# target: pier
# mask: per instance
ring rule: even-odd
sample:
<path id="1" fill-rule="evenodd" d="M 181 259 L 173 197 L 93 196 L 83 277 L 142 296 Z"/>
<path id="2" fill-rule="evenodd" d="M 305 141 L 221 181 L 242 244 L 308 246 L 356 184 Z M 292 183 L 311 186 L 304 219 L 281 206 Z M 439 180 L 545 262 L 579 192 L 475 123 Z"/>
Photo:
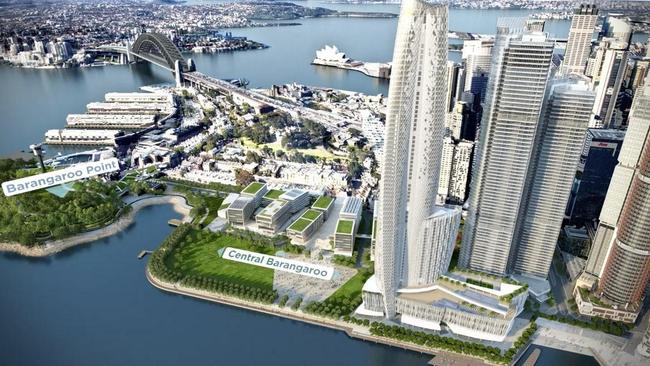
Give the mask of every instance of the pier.
<path id="1" fill-rule="evenodd" d="M 177 219 L 171 219 L 168 221 L 168 225 L 176 227 L 181 225 L 180 224 L 183 222 L 181 220 Z"/>
<path id="2" fill-rule="evenodd" d="M 137 258 L 139 259 L 143 259 L 147 254 L 151 254 L 152 252 L 147 250 L 143 250 L 138 254 Z"/>

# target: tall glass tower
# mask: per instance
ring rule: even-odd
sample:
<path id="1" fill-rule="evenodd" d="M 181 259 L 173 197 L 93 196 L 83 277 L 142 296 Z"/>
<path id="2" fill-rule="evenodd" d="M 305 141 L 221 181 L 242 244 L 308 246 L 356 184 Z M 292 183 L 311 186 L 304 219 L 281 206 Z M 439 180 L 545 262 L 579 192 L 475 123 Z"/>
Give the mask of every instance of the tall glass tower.
<path id="1" fill-rule="evenodd" d="M 495 44 L 483 118 L 470 191 L 469 212 L 466 222 L 460 256 L 460 265 L 475 270 L 501 275 L 507 274 L 514 251 L 515 232 L 519 217 L 524 214 L 523 209 L 526 182 L 538 133 L 538 125 L 547 87 L 553 50 L 553 42 L 548 41 L 544 32 L 526 30 L 521 19 L 506 19 L 499 20 Z"/>
<path id="2" fill-rule="evenodd" d="M 384 150 L 384 159 L 378 205 L 377 239 L 375 252 L 377 285 L 384 298 L 384 313 L 391 319 L 395 314 L 395 295 L 398 287 L 423 286 L 448 268 L 441 268 L 449 260 L 436 257 L 440 251 L 430 249 L 435 245 L 448 246 L 447 236 L 456 236 L 451 231 L 439 229 L 441 225 L 450 225 L 454 220 L 442 219 L 435 206 L 447 106 L 446 102 L 448 9 L 446 4 L 430 3 L 420 0 L 403 0 L 396 35 L 386 119 Z M 441 216 L 456 215 L 460 213 L 449 213 Z M 428 263 L 432 260 L 439 264 Z"/>

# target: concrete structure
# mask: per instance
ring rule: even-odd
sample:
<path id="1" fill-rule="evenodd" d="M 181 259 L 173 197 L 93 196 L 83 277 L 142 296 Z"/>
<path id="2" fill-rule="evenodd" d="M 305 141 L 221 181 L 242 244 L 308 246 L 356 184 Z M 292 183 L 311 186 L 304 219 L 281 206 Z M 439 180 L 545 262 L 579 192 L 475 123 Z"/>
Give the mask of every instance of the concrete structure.
<path id="1" fill-rule="evenodd" d="M 447 201 L 453 204 L 463 205 L 467 197 L 467 191 L 469 183 L 469 178 L 471 170 L 471 165 L 474 146 L 473 142 L 463 140 L 456 144 L 454 149 L 454 153 L 451 170 L 451 174 L 448 192 Z"/>
<path id="2" fill-rule="evenodd" d="M 493 53 L 493 64 L 483 118 L 480 138 L 475 156 L 475 168 L 472 173 L 468 215 L 465 226 L 459 264 L 463 267 L 499 275 L 508 274 L 515 251 L 515 236 L 518 220 L 525 215 L 521 209 L 527 186 L 527 179 L 536 142 L 538 138 L 538 123 L 543 106 L 554 44 L 547 40 L 545 33 L 523 31 L 522 24 L 499 23 L 497 29 L 497 37 Z"/>
<path id="3" fill-rule="evenodd" d="M 648 358 L 650 358 L 650 325 L 649 325 L 640 343 L 637 347 L 636 351 L 642 356 Z"/>
<path id="4" fill-rule="evenodd" d="M 173 105 L 168 103 L 147 103 L 125 102 L 94 102 L 87 104 L 87 110 L 89 114 L 124 114 L 131 115 L 135 114 L 166 115 L 172 113 L 174 110 Z"/>
<path id="5" fill-rule="evenodd" d="M 619 127 L 614 122 L 614 113 L 618 96 L 625 77 L 628 58 L 628 44 L 614 39 L 604 39 L 600 42 L 596 55 L 596 59 L 594 68 L 591 72 L 594 81 L 596 93 L 596 97 L 593 109 L 594 116 L 590 124 L 591 128 L 614 128 Z"/>
<path id="6" fill-rule="evenodd" d="M 571 73 L 583 74 L 585 70 L 587 61 L 591 51 L 591 42 L 592 38 L 598 18 L 598 10 L 595 5 L 587 4 L 582 4 L 576 10 L 573 15 L 564 57 L 560 71 L 562 74 L 567 75 Z"/>
<path id="7" fill-rule="evenodd" d="M 45 134 L 45 143 L 53 145 L 116 145 L 116 138 L 124 134 L 118 130 L 100 130 L 78 129 L 54 129 L 52 130 L 48 130 Z"/>
<path id="8" fill-rule="evenodd" d="M 255 217 L 258 229 L 269 234 L 275 234 L 280 228 L 287 221 L 290 216 L 289 210 L 290 206 L 289 202 L 284 200 L 279 199 L 273 201 L 260 212 Z"/>
<path id="9" fill-rule="evenodd" d="M 66 128 L 94 129 L 92 128 L 103 129 L 138 130 L 147 128 L 153 126 L 156 122 L 156 116 L 150 114 L 144 115 L 134 114 L 136 115 L 120 114 L 115 115 L 111 114 L 69 114 L 66 119 L 67 124 Z"/>
<path id="10" fill-rule="evenodd" d="M 360 198 L 347 196 L 340 211 L 336 230 L 334 234 L 334 250 L 336 254 L 339 254 L 351 256 L 353 252 L 354 248 L 355 237 L 361 220 L 363 207 L 363 202 Z"/>
<path id="11" fill-rule="evenodd" d="M 564 216 L 564 212 L 580 157 L 582 146 L 575 141 L 583 141 L 590 118 L 590 112 L 594 99 L 594 94 L 587 83 L 559 82 L 551 87 L 548 100 L 546 101 L 540 122 L 537 140 L 528 174 L 527 193 L 523 199 L 521 211 L 524 215 L 520 218 L 514 240 L 516 250 L 512 269 L 517 273 L 538 277 L 543 279 L 547 277 Z"/>
<path id="12" fill-rule="evenodd" d="M 251 197 L 240 196 L 231 203 L 226 210 L 226 217 L 229 223 L 233 225 L 238 225 L 243 226 L 251 216 L 257 207 Z"/>
<path id="13" fill-rule="evenodd" d="M 123 93 L 115 92 L 105 93 L 105 102 L 142 103 L 172 103 L 173 99 L 172 95 L 169 93 L 149 93 L 135 92 Z"/>
<path id="14" fill-rule="evenodd" d="M 430 330 L 440 331 L 445 327 L 455 334 L 490 341 L 503 342 L 514 324 L 514 319 L 522 310 L 528 294 L 524 286 L 514 281 L 506 281 L 496 278 L 489 279 L 464 272 L 453 272 L 445 275 L 433 286 L 399 290 L 396 307 L 401 323 Z M 371 316 L 379 316 L 383 314 L 383 297 L 378 286 L 376 276 L 372 276 L 364 285 L 362 292 L 363 303 L 355 312 L 360 315 Z M 483 283 L 483 287 L 474 283 Z"/>
<path id="15" fill-rule="evenodd" d="M 300 244 L 305 244 L 311 237 L 321 226 L 325 220 L 325 211 L 318 210 L 313 208 L 306 211 L 295 221 L 287 228 L 287 235 L 296 242 Z"/>

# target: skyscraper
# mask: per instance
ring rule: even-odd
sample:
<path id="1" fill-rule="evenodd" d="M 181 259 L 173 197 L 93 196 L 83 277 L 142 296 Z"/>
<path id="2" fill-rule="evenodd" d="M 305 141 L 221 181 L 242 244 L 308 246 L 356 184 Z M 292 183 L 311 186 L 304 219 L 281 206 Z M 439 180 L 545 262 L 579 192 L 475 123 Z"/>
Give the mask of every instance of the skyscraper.
<path id="1" fill-rule="evenodd" d="M 615 232 L 624 203 L 632 182 L 636 167 L 640 159 L 643 146 L 650 132 L 650 77 L 647 77 L 644 85 L 637 90 L 630 114 L 628 129 L 619 156 L 619 162 L 614 171 L 600 215 L 598 227 L 586 265 L 585 272 L 596 277 L 601 277 L 604 264 L 609 254 Z"/>
<path id="2" fill-rule="evenodd" d="M 521 23 L 508 20 L 512 25 L 501 20 L 498 26 L 491 71 L 479 141 L 475 155 L 476 162 L 471 184 L 468 216 L 466 221 L 460 257 L 460 266 L 495 274 L 508 274 L 508 264 L 513 252 L 513 243 L 518 217 L 522 215 L 521 206 L 525 191 L 525 185 L 538 128 L 538 124 L 549 76 L 551 59 L 554 45 L 546 39 L 546 34 L 539 32 L 525 32 Z"/>
<path id="3" fill-rule="evenodd" d="M 591 41 L 598 17 L 598 10 L 595 5 L 583 4 L 575 11 L 572 20 L 568 38 L 563 62 L 561 68 L 561 73 L 565 75 L 572 73 L 576 73 L 583 74 L 585 70 L 586 64 L 591 51 Z"/>
<path id="4" fill-rule="evenodd" d="M 586 82 L 578 83 L 562 80 L 551 87 L 540 121 L 537 147 L 534 152 L 530 169 L 528 174 L 526 192 L 519 221 L 514 239 L 515 253 L 512 268 L 514 272 L 546 279 L 563 220 L 564 214 L 583 145 L 577 142 L 584 140 L 595 95 Z"/>
<path id="5" fill-rule="evenodd" d="M 422 268 L 429 270 L 435 265 L 427 261 L 427 253 L 437 250 L 431 246 L 448 246 L 425 229 L 439 224 L 434 217 L 439 169 L 446 113 L 447 45 L 447 5 L 433 4 L 418 0 L 404 0 L 402 4 L 397 29 L 387 107 L 384 150 L 380 188 L 376 247 L 375 252 L 377 283 L 383 298 L 385 316 L 392 318 L 395 314 L 395 295 L 398 287 L 419 286 L 433 277 L 428 275 L 421 278 Z M 433 269 L 436 274 L 446 269 Z"/>
<path id="6" fill-rule="evenodd" d="M 621 307 L 630 307 L 630 311 L 638 311 L 643 299 L 644 293 L 650 279 L 650 136 L 646 136 L 644 147 L 623 206 L 608 258 L 606 262 L 598 290 L 604 298 Z M 636 113 L 646 113 L 645 118 L 650 119 L 650 109 L 648 105 L 641 107 L 637 106 Z M 638 109 L 646 109 L 642 112 Z"/>
<path id="7" fill-rule="evenodd" d="M 490 38 L 485 38 L 476 40 L 466 40 L 463 44 L 462 55 L 465 65 L 465 78 L 464 85 L 465 91 L 470 91 L 479 97 L 482 102 L 485 98 L 485 92 L 490 72 L 492 50 L 494 46 L 494 40 Z"/>
<path id="8" fill-rule="evenodd" d="M 467 196 L 468 183 L 471 167 L 472 154 L 474 146 L 474 143 L 470 141 L 461 141 L 455 146 L 448 193 L 448 199 L 450 203 L 459 204 L 463 204 Z"/>
<path id="9" fill-rule="evenodd" d="M 593 75 L 593 79 L 596 86 L 596 97 L 593 109 L 594 116 L 589 127 L 600 128 L 609 128 L 620 127 L 613 124 L 614 111 L 616 106 L 616 102 L 624 80 L 627 66 L 628 55 L 627 44 L 613 39 L 605 39 L 600 42 L 597 57 L 602 57 L 602 60 L 595 61 L 599 68 L 592 71 Z"/>

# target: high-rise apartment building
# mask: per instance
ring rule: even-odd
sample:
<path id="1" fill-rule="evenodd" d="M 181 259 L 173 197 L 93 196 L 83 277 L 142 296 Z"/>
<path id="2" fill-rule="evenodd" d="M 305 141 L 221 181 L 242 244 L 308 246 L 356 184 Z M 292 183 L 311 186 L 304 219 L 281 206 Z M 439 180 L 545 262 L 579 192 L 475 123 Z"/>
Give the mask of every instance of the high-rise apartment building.
<path id="1" fill-rule="evenodd" d="M 528 175 L 526 191 L 514 239 L 515 251 L 512 267 L 514 272 L 546 279 L 548 273 L 564 216 L 564 212 L 570 193 L 576 169 L 580 160 L 582 144 L 576 142 L 583 141 L 590 118 L 591 106 L 594 100 L 594 94 L 586 82 L 576 83 L 563 80 L 552 86 L 540 120 L 537 147 L 534 151 Z"/>
<path id="2" fill-rule="evenodd" d="M 591 51 L 591 42 L 592 38 L 598 18 L 598 8 L 594 5 L 584 4 L 575 10 L 572 20 L 563 61 L 561 68 L 561 73 L 565 75 L 572 73 L 583 74 Z"/>
<path id="3" fill-rule="evenodd" d="M 390 318 L 395 317 L 396 293 L 399 287 L 418 286 L 423 284 L 416 273 L 420 273 L 420 268 L 433 266 L 433 263 L 421 263 L 430 247 L 447 245 L 425 229 L 434 225 L 432 216 L 436 210 L 437 185 L 445 124 L 446 105 L 447 53 L 447 5 L 433 4 L 418 0 L 406 0 L 402 2 L 396 36 L 386 118 L 384 149 L 378 213 L 377 237 L 375 250 L 376 276 L 379 289 L 383 295 L 384 315 Z"/>
<path id="4" fill-rule="evenodd" d="M 452 137 L 445 137 L 443 143 L 442 155 L 440 165 L 440 170 L 438 186 L 438 193 L 437 204 L 444 205 L 447 199 L 450 185 L 451 175 L 455 149 L 455 143 Z"/>
<path id="5" fill-rule="evenodd" d="M 509 260 L 513 254 L 515 231 L 518 218 L 524 214 L 521 210 L 533 151 L 537 137 L 538 125 L 546 90 L 554 44 L 542 32 L 525 32 L 522 24 L 507 24 L 503 22 L 498 25 L 495 45 L 493 51 L 493 60 L 479 140 L 475 156 L 476 162 L 472 177 L 469 202 L 469 213 L 466 220 L 460 256 L 460 266 L 495 274 L 505 274 L 509 272 Z"/>

